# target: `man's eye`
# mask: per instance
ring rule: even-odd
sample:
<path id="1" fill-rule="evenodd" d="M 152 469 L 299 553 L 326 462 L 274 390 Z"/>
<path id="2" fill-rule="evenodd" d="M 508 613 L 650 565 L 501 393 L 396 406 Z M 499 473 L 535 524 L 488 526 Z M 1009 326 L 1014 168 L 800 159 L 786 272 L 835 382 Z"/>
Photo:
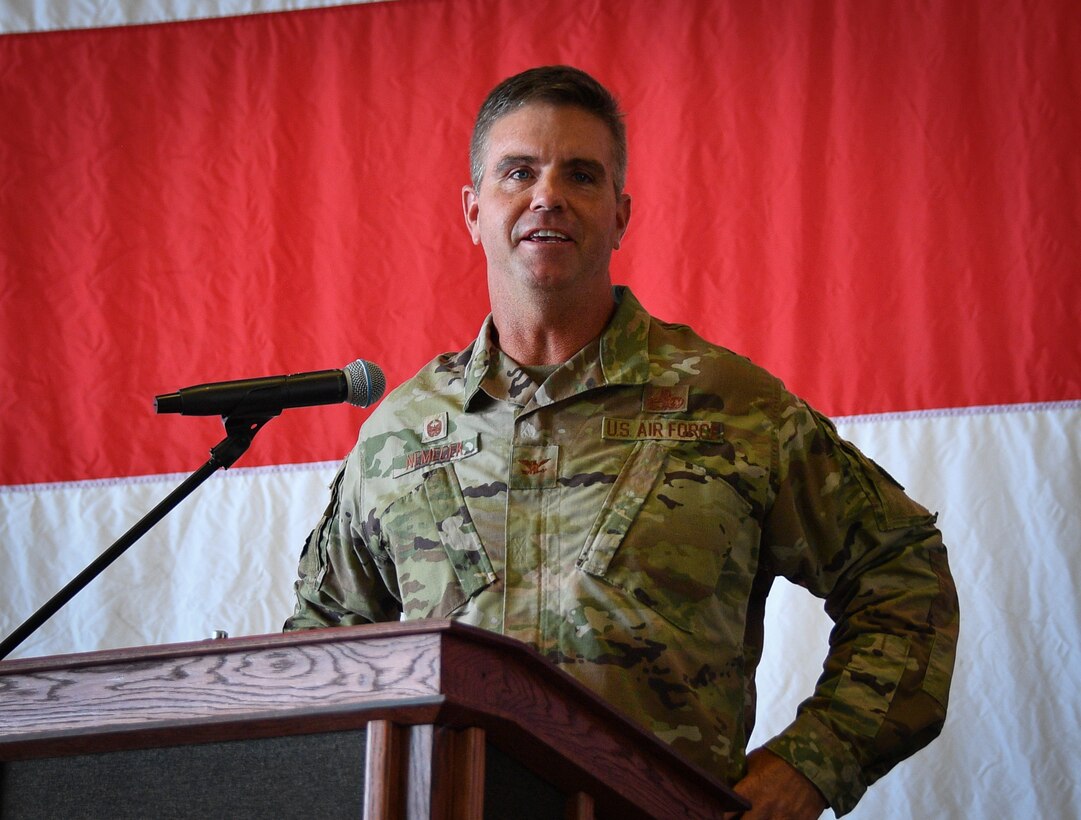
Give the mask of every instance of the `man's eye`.
<path id="1" fill-rule="evenodd" d="M 574 173 L 572 177 L 574 181 L 583 184 L 591 184 L 594 180 L 592 175 L 586 172 L 579 171 Z"/>
<path id="2" fill-rule="evenodd" d="M 515 169 L 508 174 L 508 178 L 517 181 L 525 180 L 530 178 L 530 174 L 529 169 Z"/>

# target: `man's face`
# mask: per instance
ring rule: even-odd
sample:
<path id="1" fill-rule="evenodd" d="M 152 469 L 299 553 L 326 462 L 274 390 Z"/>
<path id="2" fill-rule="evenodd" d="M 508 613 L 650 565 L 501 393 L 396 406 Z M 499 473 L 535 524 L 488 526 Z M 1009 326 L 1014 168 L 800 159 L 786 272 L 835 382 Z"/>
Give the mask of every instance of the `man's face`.
<path id="1" fill-rule="evenodd" d="M 603 121 L 579 108 L 538 103 L 527 105 L 497 120 L 490 129 L 485 150 L 483 178 L 478 190 L 469 185 L 462 190 L 466 222 L 474 243 L 481 244 L 487 256 L 489 283 L 524 295 L 527 291 L 580 292 L 609 283 L 608 266 L 612 251 L 618 248 L 630 216 L 630 197 L 615 191 L 613 181 L 613 137 Z"/>

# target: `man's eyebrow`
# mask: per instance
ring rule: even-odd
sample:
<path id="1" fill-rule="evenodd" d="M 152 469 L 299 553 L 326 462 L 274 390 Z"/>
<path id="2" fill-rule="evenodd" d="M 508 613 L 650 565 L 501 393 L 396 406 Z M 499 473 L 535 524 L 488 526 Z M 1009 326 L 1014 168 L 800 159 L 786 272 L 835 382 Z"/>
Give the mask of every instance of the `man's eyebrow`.
<path id="1" fill-rule="evenodd" d="M 603 162 L 593 159 L 581 157 L 573 157 L 561 163 L 564 168 L 570 168 L 584 170 L 596 178 L 603 180 L 607 175 L 607 171 Z M 538 158 L 532 155 L 505 155 L 494 165 L 494 171 L 500 175 L 514 168 L 522 166 L 532 166 L 538 163 Z"/>
<path id="2" fill-rule="evenodd" d="M 537 161 L 536 156 L 526 155 L 505 155 L 495 165 L 494 170 L 499 174 L 523 165 L 530 166 L 534 165 Z"/>
<path id="3" fill-rule="evenodd" d="M 607 170 L 604 164 L 597 160 L 585 158 L 573 158 L 566 163 L 566 166 L 586 171 L 598 180 L 604 180 L 607 175 Z"/>

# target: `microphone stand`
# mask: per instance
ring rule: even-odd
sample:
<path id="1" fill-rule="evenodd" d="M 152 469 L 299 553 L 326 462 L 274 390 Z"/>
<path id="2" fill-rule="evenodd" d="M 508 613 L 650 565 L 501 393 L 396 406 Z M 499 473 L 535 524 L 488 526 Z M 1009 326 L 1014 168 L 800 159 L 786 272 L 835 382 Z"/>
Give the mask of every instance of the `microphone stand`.
<path id="1" fill-rule="evenodd" d="M 0 661 L 4 658 L 93 580 L 218 469 L 229 469 L 249 447 L 254 437 L 269 420 L 280 414 L 280 410 L 238 417 L 222 417 L 227 433 L 227 437 L 210 450 L 210 459 L 184 481 L 119 539 L 99 556 L 36 612 L 0 643 Z"/>

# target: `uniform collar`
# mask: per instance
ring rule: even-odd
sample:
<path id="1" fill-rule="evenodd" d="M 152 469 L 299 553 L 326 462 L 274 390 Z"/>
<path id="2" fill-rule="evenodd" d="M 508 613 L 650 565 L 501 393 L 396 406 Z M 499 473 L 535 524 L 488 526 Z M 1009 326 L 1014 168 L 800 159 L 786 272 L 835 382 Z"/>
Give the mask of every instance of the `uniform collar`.
<path id="1" fill-rule="evenodd" d="M 550 376 L 539 389 L 515 362 L 503 353 L 493 339 L 494 326 L 491 315 L 486 318 L 475 343 L 465 374 L 465 408 L 468 412 L 476 406 L 475 399 L 480 391 L 496 400 L 512 402 L 523 407 L 544 406 L 599 387 L 618 385 L 640 385 L 649 382 L 648 336 L 651 318 L 630 290 L 624 286 L 615 286 L 612 293 L 617 307 L 605 330 Z"/>

